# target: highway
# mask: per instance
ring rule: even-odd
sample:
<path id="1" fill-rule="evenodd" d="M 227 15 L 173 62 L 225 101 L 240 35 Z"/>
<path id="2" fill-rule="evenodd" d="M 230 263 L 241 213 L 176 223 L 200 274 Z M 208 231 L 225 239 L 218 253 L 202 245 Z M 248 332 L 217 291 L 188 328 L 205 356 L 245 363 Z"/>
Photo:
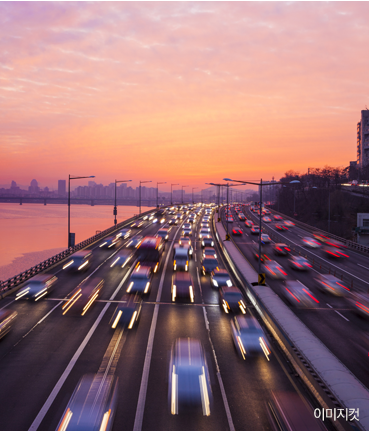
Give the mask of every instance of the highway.
<path id="1" fill-rule="evenodd" d="M 269 234 L 274 241 L 291 246 L 292 254 L 307 256 L 310 262 L 314 264 L 314 268 L 306 272 L 292 269 L 288 264 L 288 257 L 274 255 L 271 245 L 265 247 L 267 256 L 279 263 L 287 273 L 286 280 L 298 280 L 308 287 L 319 302 L 316 308 L 302 309 L 294 307 L 285 301 L 283 284 L 284 280 L 278 280 L 267 278 L 267 283 L 293 311 L 298 317 L 331 351 L 365 386 L 369 389 L 369 377 L 367 372 L 369 363 L 369 322 L 357 314 L 346 298 L 334 296 L 319 290 L 313 279 L 320 273 L 328 273 L 328 266 L 331 270 L 331 275 L 335 272 L 336 276 L 343 279 L 348 287 L 353 287 L 352 292 L 367 293 L 369 288 L 369 258 L 362 254 L 349 250 L 345 250 L 350 257 L 339 260 L 329 259 L 321 249 L 310 249 L 302 245 L 302 237 L 311 237 L 313 235 L 296 226 L 290 227 L 288 231 L 281 232 L 274 227 L 278 222 L 273 222 L 273 215 L 271 223 L 262 223 L 263 231 Z M 252 252 L 252 246 L 258 243 L 258 236 L 251 234 L 250 230 L 238 217 L 232 208 L 234 223 L 229 223 L 229 231 L 231 232 L 233 226 L 241 227 L 243 233 L 241 237 L 231 236 L 246 258 L 254 268 L 258 271 L 258 263 Z M 247 219 L 253 220 L 255 225 L 259 225 L 259 216 L 250 210 L 249 206 L 243 206 L 243 211 Z M 226 227 L 224 212 L 222 212 L 222 221 Z M 320 271 L 320 262 L 323 266 Z"/>
<path id="2" fill-rule="evenodd" d="M 202 251 L 198 237 L 199 217 L 193 227 L 194 256 L 188 267 L 194 283 L 195 304 L 171 303 L 171 282 L 173 273 L 172 248 L 181 235 L 181 224 L 172 228 L 158 272 L 153 277 L 149 294 L 144 298 L 140 319 L 136 328 L 122 332 L 111 328 L 111 319 L 117 303 L 126 291 L 133 266 L 122 268 L 118 266 L 110 267 L 117 252 L 130 241 L 126 240 L 114 249 L 99 248 L 102 241 L 93 245 L 93 262 L 85 273 L 73 274 L 62 268 L 64 263 L 56 265 L 50 272 L 59 277 L 54 291 L 39 302 L 24 300 L 15 301 L 15 293 L 0 301 L 0 309 L 8 308 L 18 312 L 17 320 L 10 333 L 0 340 L 0 380 L 3 390 L 0 394 L 0 430 L 55 430 L 82 375 L 110 369 L 119 379 L 117 409 L 112 430 L 274 430 L 268 414 L 267 401 L 271 399 L 271 392 L 289 392 L 303 399 L 311 411 L 317 404 L 289 365 L 277 344 L 266 331 L 272 352 L 269 362 L 265 357 L 248 358 L 245 362 L 237 356 L 231 335 L 230 317 L 219 306 L 218 291 L 211 286 L 209 277 L 199 273 Z M 196 413 L 171 415 L 168 394 L 170 350 L 178 337 L 199 339 L 204 347 L 209 368 L 213 399 L 210 417 Z M 355 320 L 339 299 L 329 300 L 334 309 L 300 312 L 299 317 L 310 326 L 320 327 L 320 333 L 328 332 L 327 341 L 329 346 L 329 334 L 347 335 L 353 325 L 364 332 L 365 322 Z M 64 300 L 84 279 L 92 276 L 104 279 L 105 283 L 101 295 L 84 316 L 61 313 Z M 341 355 L 349 357 L 360 372 L 360 379 L 368 381 L 364 374 L 365 357 L 357 345 L 358 337 L 336 343 L 347 351 Z M 143 235 L 155 235 L 161 225 L 146 221 L 144 227 L 134 232 Z M 248 251 L 252 238 L 243 236 L 238 243 L 253 264 Z M 350 318 L 349 323 L 333 312 L 340 310 Z M 217 248 L 219 267 L 226 267 Z M 271 283 L 272 288 L 278 291 L 278 283 Z M 254 310 L 248 302 L 249 314 Z M 325 426 L 330 430 L 333 426 L 328 422 Z M 358 358 L 350 352 L 354 348 Z"/>

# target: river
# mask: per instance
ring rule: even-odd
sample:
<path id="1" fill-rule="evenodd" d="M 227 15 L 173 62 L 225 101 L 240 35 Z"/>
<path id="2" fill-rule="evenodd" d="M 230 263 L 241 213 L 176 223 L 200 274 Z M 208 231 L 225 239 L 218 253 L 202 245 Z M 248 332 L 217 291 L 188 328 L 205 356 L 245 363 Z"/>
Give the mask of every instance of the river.
<path id="1" fill-rule="evenodd" d="M 67 206 L 63 204 L 24 204 L 0 203 L 0 237 L 1 241 L 0 254 L 0 280 L 5 280 L 12 277 L 67 248 L 68 229 L 67 222 Z M 113 206 L 107 206 L 71 205 L 71 232 L 76 233 L 76 244 L 96 234 L 96 231 L 102 231 L 114 225 Z M 131 217 L 138 213 L 138 206 L 119 206 L 117 219 L 118 223 Z M 150 208 L 142 207 L 143 212 Z"/>

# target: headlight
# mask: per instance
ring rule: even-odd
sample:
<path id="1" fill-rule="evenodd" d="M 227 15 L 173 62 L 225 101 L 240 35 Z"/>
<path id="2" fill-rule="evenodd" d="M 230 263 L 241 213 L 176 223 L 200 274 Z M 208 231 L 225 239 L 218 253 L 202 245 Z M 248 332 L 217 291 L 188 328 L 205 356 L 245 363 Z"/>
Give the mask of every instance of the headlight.
<path id="1" fill-rule="evenodd" d="M 226 285 L 227 283 L 227 286 L 231 287 L 232 285 L 232 284 L 231 280 L 227 280 Z"/>
<path id="2" fill-rule="evenodd" d="M 218 287 L 218 285 L 217 281 L 213 279 L 213 285 L 217 287 Z"/>

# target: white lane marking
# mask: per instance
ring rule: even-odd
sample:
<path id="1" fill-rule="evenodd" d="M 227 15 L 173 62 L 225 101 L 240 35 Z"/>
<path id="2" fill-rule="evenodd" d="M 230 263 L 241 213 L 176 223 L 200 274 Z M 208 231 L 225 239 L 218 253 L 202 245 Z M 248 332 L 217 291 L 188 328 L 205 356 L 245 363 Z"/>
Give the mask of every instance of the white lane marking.
<path id="1" fill-rule="evenodd" d="M 195 262 L 197 262 L 197 257 L 195 253 L 194 258 Z"/>
<path id="2" fill-rule="evenodd" d="M 366 281 L 347 271 L 342 268 L 340 268 L 337 266 L 329 262 L 323 258 L 315 254 L 311 251 L 309 251 L 300 245 L 297 244 L 290 239 L 286 237 L 285 237 L 280 233 L 274 230 L 273 231 L 292 243 L 306 252 L 308 252 L 325 262 L 330 266 L 336 267 L 339 270 L 346 273 L 355 278 L 369 285 L 369 282 Z"/>
<path id="3" fill-rule="evenodd" d="M 334 311 L 347 321 L 349 321 L 349 319 L 348 319 L 341 314 L 341 313 L 336 310 Z"/>
<path id="4" fill-rule="evenodd" d="M 327 306 L 331 308 L 334 308 L 332 306 L 327 303 Z"/>
<path id="5" fill-rule="evenodd" d="M 142 429 L 143 418 L 147 392 L 149 372 L 150 368 L 153 347 L 153 343 L 156 329 L 157 319 L 160 305 L 156 304 L 154 310 L 149 336 L 147 347 L 141 382 L 135 418 L 133 429 L 135 431 L 141 431 Z M 159 302 L 161 298 L 161 295 L 167 266 L 170 255 L 171 250 L 174 242 L 172 242 L 170 246 L 161 277 L 157 296 L 156 301 Z M 174 240 L 179 230 L 179 227 L 175 235 Z"/>
<path id="6" fill-rule="evenodd" d="M 209 322 L 207 318 L 207 315 L 206 310 L 204 305 L 203 307 L 203 311 L 204 317 L 206 328 L 209 332 L 210 331 L 209 326 Z"/>
<path id="7" fill-rule="evenodd" d="M 65 382 L 71 371 L 78 359 L 80 355 L 92 336 L 97 327 L 110 305 L 110 303 L 107 303 L 88 333 L 82 343 L 79 347 L 53 389 L 51 393 L 38 414 L 28 430 L 31 431 L 36 431 L 39 427 L 46 414 L 54 401 Z M 112 295 L 110 299 L 113 300 L 117 294 L 127 278 L 129 274 L 128 271 Z"/>
<path id="8" fill-rule="evenodd" d="M 0 309 L 1 310 L 2 310 L 7 307 L 14 302 L 15 302 L 15 299 L 11 301 L 7 304 L 1 308 Z"/>
<path id="9" fill-rule="evenodd" d="M 202 289 L 200 280 L 199 271 L 198 267 L 196 268 L 197 272 L 197 277 L 200 291 L 201 295 L 202 298 Z M 204 303 L 204 301 L 201 302 Z"/>
<path id="10" fill-rule="evenodd" d="M 369 268 L 358 263 L 357 265 L 364 268 L 369 270 Z"/>

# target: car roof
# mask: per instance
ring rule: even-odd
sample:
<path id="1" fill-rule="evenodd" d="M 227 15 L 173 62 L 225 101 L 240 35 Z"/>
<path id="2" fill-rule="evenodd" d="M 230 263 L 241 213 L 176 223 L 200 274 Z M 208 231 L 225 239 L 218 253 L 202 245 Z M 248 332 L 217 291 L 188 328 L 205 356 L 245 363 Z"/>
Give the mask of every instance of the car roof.
<path id="1" fill-rule="evenodd" d="M 242 295 L 240 289 L 234 286 L 226 286 L 228 285 L 221 287 L 221 289 L 225 294 L 230 293 L 237 293 L 241 295 Z"/>
<path id="2" fill-rule="evenodd" d="M 191 282 L 192 284 L 192 279 L 190 273 L 188 272 L 175 272 L 174 275 L 174 281 L 182 281 Z"/>

